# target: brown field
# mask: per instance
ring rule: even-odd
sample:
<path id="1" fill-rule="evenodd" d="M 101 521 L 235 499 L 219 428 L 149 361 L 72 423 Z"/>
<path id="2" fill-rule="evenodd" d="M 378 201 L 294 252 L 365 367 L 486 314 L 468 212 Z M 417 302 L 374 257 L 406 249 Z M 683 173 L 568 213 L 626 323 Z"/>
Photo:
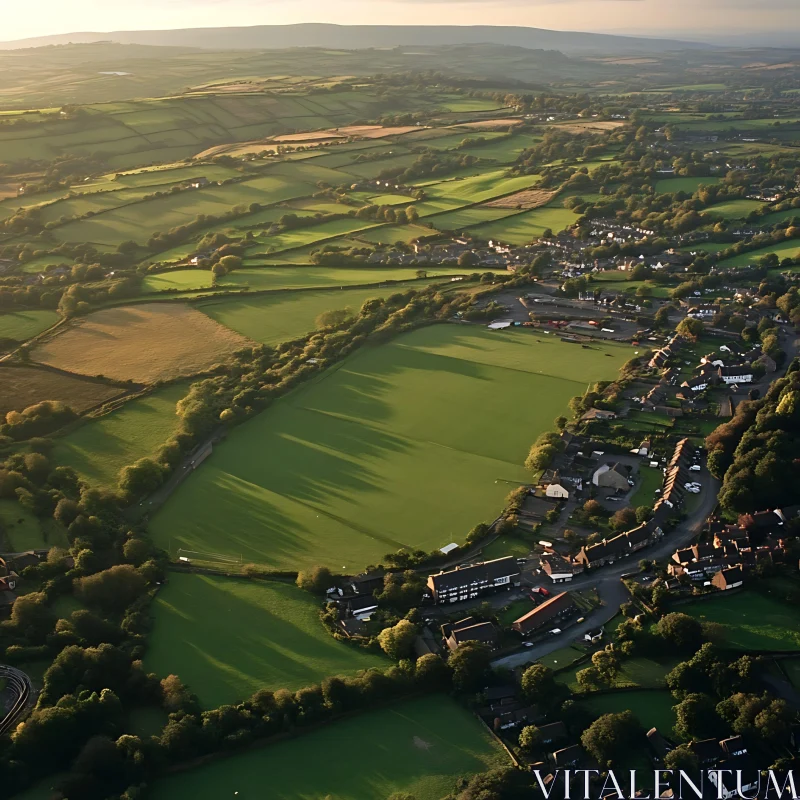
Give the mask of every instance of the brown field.
<path id="1" fill-rule="evenodd" d="M 414 131 L 423 129 L 424 126 L 406 126 L 386 127 L 375 125 L 372 126 L 366 125 L 364 126 L 349 126 L 336 129 L 337 132 L 346 136 L 355 136 L 369 139 L 382 138 L 395 135 L 402 135 Z"/>
<path id="2" fill-rule="evenodd" d="M 312 131 L 300 133 L 288 134 L 272 137 L 267 141 L 278 143 L 306 142 L 316 140 L 343 138 L 345 135 L 332 130 L 325 130 L 321 131 Z"/>
<path id="3" fill-rule="evenodd" d="M 585 131 L 604 131 L 613 130 L 626 124 L 625 120 L 598 121 L 588 120 L 584 122 L 555 123 L 554 127 L 573 133 L 581 133 Z"/>
<path id="4" fill-rule="evenodd" d="M 237 350 L 249 344 L 249 340 L 219 325 L 204 314 L 186 305 L 164 302 L 100 310 L 73 322 L 59 333 L 39 344 L 31 354 L 32 359 L 71 372 L 93 376 L 102 375 L 118 380 L 129 380 L 145 383 L 197 374 L 224 360 Z"/>
<path id="5" fill-rule="evenodd" d="M 456 128 L 467 128 L 488 129 L 513 125 L 517 125 L 522 123 L 522 119 L 512 118 L 501 118 L 499 119 L 481 120 L 459 124 Z"/>
<path id="6" fill-rule="evenodd" d="M 535 189 L 526 189 L 508 196 L 493 200 L 485 204 L 487 207 L 498 208 L 511 208 L 534 209 L 545 205 L 549 202 L 556 196 L 557 192 Z"/>
<path id="7" fill-rule="evenodd" d="M 16 367 L 0 365 L 0 418 L 4 417 L 6 413 L 13 410 L 20 411 L 27 407 L 45 400 L 61 401 L 76 411 L 81 412 L 124 394 L 125 390 L 96 381 L 57 373 L 46 369 L 24 366 Z"/>

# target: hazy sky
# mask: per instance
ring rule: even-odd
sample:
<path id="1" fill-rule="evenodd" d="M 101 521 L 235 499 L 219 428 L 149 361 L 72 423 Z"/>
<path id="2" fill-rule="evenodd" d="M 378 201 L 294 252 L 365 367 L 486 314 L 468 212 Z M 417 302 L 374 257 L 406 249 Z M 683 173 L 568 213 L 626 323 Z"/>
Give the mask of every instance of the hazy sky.
<path id="1" fill-rule="evenodd" d="M 348 24 L 467 24 L 525 25 L 565 30 L 621 31 L 673 35 L 682 31 L 696 36 L 711 30 L 723 33 L 747 33 L 753 31 L 800 31 L 800 0 L 326 0 L 143 0 L 31 0 L 13 3 L 6 0 L 1 39 L 10 39 L 65 32 L 320 22 Z"/>

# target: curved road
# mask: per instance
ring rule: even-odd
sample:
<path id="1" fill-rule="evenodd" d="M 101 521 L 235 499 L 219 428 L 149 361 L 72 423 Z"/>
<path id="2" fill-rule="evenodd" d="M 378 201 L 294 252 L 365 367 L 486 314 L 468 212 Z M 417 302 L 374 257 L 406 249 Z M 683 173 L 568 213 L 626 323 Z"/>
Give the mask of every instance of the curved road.
<path id="1" fill-rule="evenodd" d="M 584 622 L 571 627 L 562 635 L 555 636 L 521 651 L 495 660 L 491 664 L 496 667 L 514 668 L 530 663 L 566 646 L 575 639 L 582 639 L 584 634 L 609 622 L 619 612 L 619 606 L 629 598 L 628 592 L 621 580 L 622 575 L 636 570 L 637 559 L 627 558 L 606 567 L 598 568 L 567 584 L 560 585 L 567 591 L 596 588 L 603 605 L 587 615 Z M 639 552 L 638 557 L 656 560 L 668 558 L 675 550 L 684 547 L 699 535 L 706 520 L 716 508 L 720 482 L 704 471 L 702 500 L 697 509 L 658 543 Z M 528 584 L 532 586 L 540 585 L 552 589 L 553 584 L 547 579 L 536 579 Z"/>
<path id="2" fill-rule="evenodd" d="M 0 666 L 0 678 L 4 678 L 7 683 L 7 689 L 14 693 L 15 697 L 6 714 L 0 721 L 0 735 L 4 735 L 13 729 L 25 711 L 34 693 L 30 679 L 26 674 L 12 667 Z"/>

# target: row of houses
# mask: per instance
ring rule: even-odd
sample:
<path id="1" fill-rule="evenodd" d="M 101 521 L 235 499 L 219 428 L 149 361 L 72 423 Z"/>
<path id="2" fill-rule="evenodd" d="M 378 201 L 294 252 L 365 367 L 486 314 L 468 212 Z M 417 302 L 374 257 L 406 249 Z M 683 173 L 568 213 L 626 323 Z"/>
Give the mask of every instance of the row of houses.
<path id="1" fill-rule="evenodd" d="M 677 355 L 685 341 L 684 337 L 676 333 L 669 339 L 668 343 L 654 353 L 649 363 L 650 369 L 660 369 L 664 367 L 669 360 Z"/>
<path id="2" fill-rule="evenodd" d="M 685 484 L 693 481 L 690 470 L 692 445 L 687 437 L 678 441 L 671 457 L 665 468 L 665 476 L 661 494 L 654 505 L 654 513 L 658 516 L 667 515 L 674 509 L 682 505 L 685 494 Z"/>

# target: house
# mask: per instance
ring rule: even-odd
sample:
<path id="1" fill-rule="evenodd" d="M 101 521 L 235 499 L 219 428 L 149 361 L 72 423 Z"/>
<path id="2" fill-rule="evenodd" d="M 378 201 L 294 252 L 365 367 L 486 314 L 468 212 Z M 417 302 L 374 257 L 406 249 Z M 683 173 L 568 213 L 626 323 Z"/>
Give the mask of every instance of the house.
<path id="1" fill-rule="evenodd" d="M 378 609 L 378 603 L 373 595 L 366 595 L 343 599 L 341 603 L 348 612 L 354 617 L 362 619 L 368 619 L 371 613 Z"/>
<path id="2" fill-rule="evenodd" d="M 537 727 L 540 734 L 540 744 L 547 745 L 567 738 L 567 729 L 562 721 L 555 722 Z"/>
<path id="3" fill-rule="evenodd" d="M 631 553 L 636 552 L 663 537 L 664 531 L 658 526 L 654 520 L 650 520 L 625 533 L 624 535 Z"/>
<path id="4" fill-rule="evenodd" d="M 713 586 L 722 591 L 738 588 L 743 585 L 743 573 L 740 565 L 726 569 L 722 569 L 715 574 L 711 582 Z"/>
<path id="5" fill-rule="evenodd" d="M 629 554 L 629 548 L 628 541 L 625 534 L 622 534 L 609 540 L 604 539 L 603 542 L 587 547 L 582 547 L 580 553 L 575 557 L 575 561 L 587 567 L 596 567 L 611 563 Z"/>
<path id="6" fill-rule="evenodd" d="M 197 189 L 206 187 L 210 184 L 209 180 L 205 176 L 201 176 L 188 181 L 191 188 Z"/>
<path id="7" fill-rule="evenodd" d="M 354 636 L 360 636 L 365 634 L 367 626 L 363 620 L 355 617 L 338 621 L 339 625 L 347 638 L 351 638 Z"/>
<path id="8" fill-rule="evenodd" d="M 581 418 L 582 421 L 589 421 L 596 420 L 605 421 L 617 419 L 617 415 L 615 412 L 596 408 L 590 408 Z"/>
<path id="9" fill-rule="evenodd" d="M 628 482 L 628 472 L 619 464 L 604 464 L 593 474 L 592 481 L 595 486 L 613 489 L 617 491 L 627 491 L 631 488 Z"/>
<path id="10" fill-rule="evenodd" d="M 555 763 L 556 767 L 561 768 L 571 767 L 580 763 L 584 758 L 584 751 L 580 745 L 572 745 L 572 746 L 556 751 L 552 753 L 552 758 Z"/>
<path id="11" fill-rule="evenodd" d="M 726 758 L 730 758 L 748 754 L 748 751 L 743 739 L 742 736 L 737 735 L 724 740 L 720 741 L 720 745 Z"/>
<path id="12" fill-rule="evenodd" d="M 360 596 L 371 594 L 377 591 L 382 591 L 384 588 L 384 583 L 385 573 L 379 569 L 371 572 L 358 575 L 351 578 L 350 583 L 350 587 L 355 595 Z"/>
<path id="13" fill-rule="evenodd" d="M 45 556 L 41 556 L 32 550 L 14 555 L 12 559 L 11 557 L 8 561 L 16 572 L 20 573 L 29 566 L 37 566 Z"/>
<path id="14" fill-rule="evenodd" d="M 712 769 L 708 771 L 708 779 L 714 787 L 712 796 L 724 800 L 744 797 L 760 787 L 760 773 L 758 768 L 752 760 L 749 755 L 741 755 L 724 761 L 718 764 L 719 769 Z"/>
<path id="15" fill-rule="evenodd" d="M 491 622 L 477 622 L 472 616 L 455 623 L 448 623 L 442 626 L 442 633 L 446 646 L 452 651 L 457 650 L 460 645 L 467 641 L 476 641 L 486 645 L 492 650 L 496 649 L 498 645 L 498 636 L 497 631 Z"/>
<path id="16" fill-rule="evenodd" d="M 578 610 L 572 599 L 566 591 L 551 598 L 513 622 L 512 629 L 524 636 L 527 636 L 550 626 L 556 625 L 574 615 Z"/>
<path id="17" fill-rule="evenodd" d="M 553 553 L 540 556 L 540 565 L 543 572 L 555 583 L 569 582 L 573 579 L 574 575 L 582 571 L 583 567 L 572 563 L 558 554 Z"/>
<path id="18" fill-rule="evenodd" d="M 461 567 L 429 576 L 427 586 L 436 603 L 452 603 L 474 599 L 479 596 L 501 590 L 508 590 L 519 585 L 521 572 L 515 558 L 509 556 L 465 567 Z"/>
<path id="19" fill-rule="evenodd" d="M 552 482 L 546 487 L 545 494 L 548 498 L 560 500 L 565 500 L 569 499 L 570 493 L 568 488 L 562 482 Z"/>
<path id="20" fill-rule="evenodd" d="M 722 757 L 722 751 L 718 741 L 715 739 L 708 739 L 699 741 L 693 741 L 689 743 L 689 747 L 697 758 L 700 767 L 704 768 L 714 764 Z"/>
<path id="21" fill-rule="evenodd" d="M 703 376 L 698 376 L 685 381 L 681 384 L 681 388 L 688 389 L 694 392 L 700 392 L 708 388 L 708 379 Z"/>
<path id="22" fill-rule="evenodd" d="M 675 747 L 654 727 L 647 732 L 646 737 L 650 748 L 653 754 L 653 760 L 656 765 L 661 764 L 665 756 Z"/>
<path id="23" fill-rule="evenodd" d="M 751 383 L 753 379 L 753 374 L 752 369 L 745 365 L 734 365 L 736 366 L 720 367 L 718 371 L 718 376 L 726 385 L 730 385 L 746 383 Z"/>

